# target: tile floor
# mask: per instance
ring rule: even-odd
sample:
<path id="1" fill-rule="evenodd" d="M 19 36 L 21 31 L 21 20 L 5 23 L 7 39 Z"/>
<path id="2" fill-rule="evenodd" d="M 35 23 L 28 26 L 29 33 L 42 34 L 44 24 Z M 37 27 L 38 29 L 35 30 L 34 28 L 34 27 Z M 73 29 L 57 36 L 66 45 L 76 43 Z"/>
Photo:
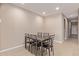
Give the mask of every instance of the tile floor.
<path id="1" fill-rule="evenodd" d="M 76 39 L 70 38 L 72 39 L 68 39 L 61 44 L 59 43 L 55 43 L 54 46 L 54 52 L 55 56 L 79 56 L 79 47 L 78 40 Z M 0 56 L 34 56 L 36 55 L 32 54 L 27 50 L 23 47 L 19 48 L 14 50 L 1 53 L 0 52 Z M 52 51 L 51 54 L 52 56 Z"/>

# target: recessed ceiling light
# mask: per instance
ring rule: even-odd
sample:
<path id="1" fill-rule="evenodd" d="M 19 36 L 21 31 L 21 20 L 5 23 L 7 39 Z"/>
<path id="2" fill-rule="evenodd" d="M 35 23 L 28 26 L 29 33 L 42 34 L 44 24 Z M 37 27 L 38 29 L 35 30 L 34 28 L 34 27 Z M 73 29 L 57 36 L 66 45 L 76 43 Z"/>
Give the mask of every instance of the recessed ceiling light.
<path id="1" fill-rule="evenodd" d="M 56 6 L 56 10 L 59 10 L 61 8 L 57 7 Z"/>
<path id="2" fill-rule="evenodd" d="M 74 15 L 70 15 L 69 17 L 74 17 Z"/>
<path id="3" fill-rule="evenodd" d="M 70 15 L 71 18 L 73 15 Z"/>
<path id="4" fill-rule="evenodd" d="M 45 13 L 47 12 L 42 12 L 43 15 L 47 14 Z"/>

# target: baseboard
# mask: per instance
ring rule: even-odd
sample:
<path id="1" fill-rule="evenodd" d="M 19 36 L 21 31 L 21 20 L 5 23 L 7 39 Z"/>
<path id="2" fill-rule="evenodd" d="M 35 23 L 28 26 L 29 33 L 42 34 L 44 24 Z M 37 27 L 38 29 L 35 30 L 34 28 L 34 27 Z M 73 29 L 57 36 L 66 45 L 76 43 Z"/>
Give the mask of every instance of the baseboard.
<path id="1" fill-rule="evenodd" d="M 23 44 L 21 45 L 20 45 L 13 47 L 1 50 L 0 49 L 0 53 L 12 50 L 18 48 L 23 47 L 25 45 Z"/>

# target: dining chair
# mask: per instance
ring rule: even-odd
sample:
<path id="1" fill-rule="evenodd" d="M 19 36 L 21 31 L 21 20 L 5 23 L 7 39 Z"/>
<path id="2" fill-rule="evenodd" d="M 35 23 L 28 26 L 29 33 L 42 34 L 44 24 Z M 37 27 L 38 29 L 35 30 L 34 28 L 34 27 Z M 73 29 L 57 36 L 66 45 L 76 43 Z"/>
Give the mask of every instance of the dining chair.
<path id="1" fill-rule="evenodd" d="M 27 50 L 27 47 L 30 52 L 31 50 L 31 46 L 33 42 L 34 44 L 34 40 L 32 38 L 32 34 L 27 34 L 26 32 L 25 37 L 25 47 Z M 28 45 L 27 46 L 27 44 L 28 44 Z"/>
<path id="2" fill-rule="evenodd" d="M 35 48 L 35 52 L 34 50 L 36 56 L 37 54 L 38 48 L 40 50 L 41 43 L 40 43 L 38 39 L 37 41 L 37 35 L 31 34 L 29 34 L 25 33 L 25 46 L 26 50 L 28 47 L 30 52 L 31 50 L 31 54 Z M 27 44 L 28 44 L 28 45 L 27 46 Z M 33 47 L 34 47 L 34 48 L 33 49 Z"/>
<path id="3" fill-rule="evenodd" d="M 27 40 L 29 40 L 29 34 L 25 33 L 25 47 L 27 50 Z"/>
<path id="4" fill-rule="evenodd" d="M 35 55 L 37 55 L 37 52 L 40 51 L 41 43 L 38 39 L 37 35 L 33 35 L 32 39 L 35 40 L 33 44 L 32 42 L 32 47 L 35 47 Z"/>
<path id="5" fill-rule="evenodd" d="M 47 52 L 48 49 L 49 55 L 50 57 L 50 52 L 53 51 L 53 56 L 54 54 L 54 46 L 53 45 L 54 35 L 50 35 L 49 38 L 44 40 L 43 43 L 43 48 L 45 48 Z M 51 50 L 50 51 L 50 49 L 51 49 Z"/>

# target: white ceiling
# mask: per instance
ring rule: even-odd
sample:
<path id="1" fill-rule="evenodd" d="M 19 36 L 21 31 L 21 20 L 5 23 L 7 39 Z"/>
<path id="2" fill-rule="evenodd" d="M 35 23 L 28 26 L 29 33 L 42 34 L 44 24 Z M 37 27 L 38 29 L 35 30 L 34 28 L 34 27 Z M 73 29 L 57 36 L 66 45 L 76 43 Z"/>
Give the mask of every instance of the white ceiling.
<path id="1" fill-rule="evenodd" d="M 46 16 L 55 14 L 59 13 L 63 13 L 67 18 L 74 17 L 78 16 L 78 12 L 79 4 L 77 3 L 24 3 L 26 4 L 21 3 L 17 3 L 13 5 L 15 5 L 21 7 L 25 9 L 27 9 L 40 15 L 44 16 Z M 57 11 L 56 8 L 57 7 L 61 8 Z M 42 13 L 42 12 L 46 12 L 46 14 L 44 15 Z"/>

